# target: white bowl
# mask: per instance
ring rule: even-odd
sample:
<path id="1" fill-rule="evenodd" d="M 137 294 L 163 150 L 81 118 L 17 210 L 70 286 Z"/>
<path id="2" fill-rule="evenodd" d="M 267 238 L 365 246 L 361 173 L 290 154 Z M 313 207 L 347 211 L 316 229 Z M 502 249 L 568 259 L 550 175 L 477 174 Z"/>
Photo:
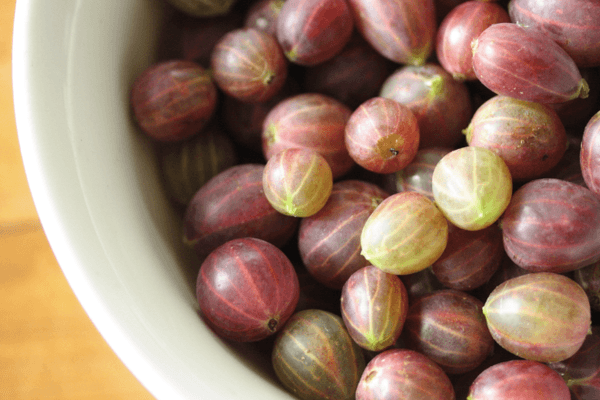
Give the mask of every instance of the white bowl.
<path id="1" fill-rule="evenodd" d="M 164 0 L 17 0 L 13 46 L 13 83 L 17 128 L 25 167 L 34 201 L 46 234 L 57 259 L 77 297 L 99 331 L 128 368 L 157 399 L 292 399 L 270 371 L 269 357 L 258 357 L 249 346 L 227 344 L 215 336 L 199 318 L 194 287 L 198 267 L 181 243 L 182 234 L 179 217 L 170 207 L 160 185 L 158 170 L 149 142 L 132 123 L 128 100 L 130 86 L 137 75 L 153 62 L 160 25 L 165 15 Z"/>

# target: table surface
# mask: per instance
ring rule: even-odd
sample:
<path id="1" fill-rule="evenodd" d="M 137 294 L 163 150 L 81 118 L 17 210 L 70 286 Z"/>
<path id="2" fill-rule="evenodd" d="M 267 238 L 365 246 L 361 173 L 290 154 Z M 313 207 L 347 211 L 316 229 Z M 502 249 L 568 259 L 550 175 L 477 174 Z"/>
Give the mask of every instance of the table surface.
<path id="1" fill-rule="evenodd" d="M 153 398 L 122 363 L 100 335 L 72 292 L 50 248 L 39 222 L 28 187 L 19 148 L 14 117 L 11 78 L 11 52 L 13 19 L 16 0 L 0 0 L 0 294 L 0 313 L 2 320 L 0 324 L 0 399 L 103 399 L 149 399 Z"/>

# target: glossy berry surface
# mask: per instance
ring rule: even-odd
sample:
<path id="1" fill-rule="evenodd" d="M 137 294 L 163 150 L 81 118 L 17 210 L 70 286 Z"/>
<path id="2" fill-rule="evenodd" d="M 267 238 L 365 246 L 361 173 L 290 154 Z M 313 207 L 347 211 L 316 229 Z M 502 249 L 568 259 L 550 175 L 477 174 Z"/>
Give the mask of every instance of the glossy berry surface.
<path id="1" fill-rule="evenodd" d="M 403 275 L 418 272 L 428 267 L 441 256 L 447 244 L 448 234 L 448 225 L 447 220 L 433 202 L 423 195 L 415 192 L 401 192 L 388 197 L 376 208 L 366 221 L 361 234 L 362 255 L 372 264 L 386 272 L 394 274 Z"/>
<path id="2" fill-rule="evenodd" d="M 286 0 L 282 7 L 277 19 L 276 36 L 286 56 L 291 62 L 305 66 L 317 65 L 330 59 L 340 52 L 350 39 L 354 28 L 354 22 L 347 0 Z"/>
<path id="3" fill-rule="evenodd" d="M 482 311 L 483 303 L 473 296 L 461 291 L 446 288 L 421 297 L 411 302 L 406 319 L 402 336 L 408 348 L 422 353 L 433 360 L 448 374 L 460 374 L 473 370 L 478 366 L 490 355 L 494 345 L 494 341 L 489 331 Z"/>
<path id="4" fill-rule="evenodd" d="M 392 400 L 404 398 L 415 400 L 455 400 L 455 394 L 450 379 L 438 365 L 429 358 L 416 351 L 404 349 L 389 349 L 378 354 L 367 364 L 356 391 L 356 400 Z"/>
<path id="5" fill-rule="evenodd" d="M 271 205 L 278 211 L 283 214 L 295 217 L 308 217 L 318 212 L 325 204 L 330 196 L 333 184 L 333 179 L 331 169 L 325 159 L 315 151 L 307 149 L 290 148 L 275 154 L 267 163 L 264 169 L 262 182 L 264 194 Z"/>
<path id="6" fill-rule="evenodd" d="M 430 62 L 423 65 L 415 66 L 408 65 L 400 68 L 387 77 L 380 90 L 379 96 L 394 100 L 408 107 L 416 117 L 419 125 L 419 148 L 442 147 L 456 147 L 463 139 L 462 131 L 468 124 L 473 112 L 473 107 L 470 93 L 465 83 L 458 81 L 448 72 L 438 64 Z"/>
<path id="7" fill-rule="evenodd" d="M 471 0 L 462 3 L 453 8 L 441 23 L 438 29 L 436 39 L 436 54 L 441 65 L 457 80 L 474 80 L 478 78 L 473 69 L 473 61 L 471 44 L 485 29 L 493 24 L 503 22 L 511 22 L 509 15 L 503 7 L 493 2 Z"/>
<path id="8" fill-rule="evenodd" d="M 351 337 L 362 348 L 373 351 L 382 351 L 392 346 L 401 334 L 408 310 L 408 295 L 403 283 L 398 276 L 386 273 L 373 266 L 369 265 L 353 273 L 344 285 L 341 298 L 341 307 L 342 317 Z"/>
<path id="9" fill-rule="evenodd" d="M 396 172 L 407 166 L 414 159 L 419 147 L 419 126 L 416 118 L 409 108 L 393 100 L 381 97 L 374 97 L 359 106 L 350 117 L 345 128 L 345 141 L 349 154 L 357 164 L 370 171 L 383 174 Z"/>
<path id="10" fill-rule="evenodd" d="M 468 400 L 496 400 L 500 399 L 523 400 L 571 400 L 568 387 L 560 375 L 544 364 L 538 362 L 525 360 L 512 360 L 496 364 L 483 371 L 474 381 L 469 391 Z"/>
<path id="11" fill-rule="evenodd" d="M 295 270 L 286 255 L 274 245 L 259 239 L 251 238 L 231 240 L 214 250 L 201 265 L 196 284 L 196 294 L 203 318 L 216 332 L 220 336 L 232 341 L 249 342 L 261 340 L 280 330 L 294 311 L 299 297 L 299 283 Z"/>
<path id="12" fill-rule="evenodd" d="M 587 187 L 600 197 L 600 112 L 598 112 L 589 120 L 585 127 L 581 145 L 580 162 L 581 172 Z"/>
<path id="13" fill-rule="evenodd" d="M 581 346 L 591 326 L 591 313 L 589 301 L 583 289 L 571 279 L 560 274 L 541 272 L 524 275 L 507 280 L 495 288 L 486 300 L 483 310 L 490 332 L 495 341 L 508 351 L 525 359 L 542 362 L 554 362 L 561 361 L 574 355 Z"/>
<path id="14" fill-rule="evenodd" d="M 366 40 L 381 54 L 396 63 L 414 65 L 423 65 L 433 51 L 434 46 L 436 25 L 434 4 L 434 0 L 348 0 L 354 16 L 357 29 Z"/>
<path id="15" fill-rule="evenodd" d="M 184 243 L 193 248 L 198 256 L 202 259 L 217 247 L 232 239 L 251 236 L 265 240 L 279 247 L 283 246 L 296 231 L 299 222 L 296 218 L 280 213 L 271 206 L 264 194 L 262 184 L 264 165 L 260 164 L 239 164 L 223 171 L 212 178 L 199 189 L 188 204 L 183 217 L 183 225 Z"/>
<path id="16" fill-rule="evenodd" d="M 560 273 L 572 271 L 600 260 L 600 199 L 585 187 L 559 179 L 548 178 L 533 180 L 520 187 L 514 194 L 500 222 L 503 233 L 504 248 L 506 252 L 516 264 L 532 272 L 555 272 Z"/>
<path id="17" fill-rule="evenodd" d="M 341 290 L 348 278 L 355 272 L 370 264 L 361 254 L 360 235 L 367 219 L 375 209 L 389 194 L 378 186 L 365 181 L 348 179 L 335 182 L 328 200 L 321 210 L 312 216 L 306 217 L 301 220 L 298 233 L 298 247 L 302 261 L 308 272 L 319 282 L 332 289 Z"/>
<path id="18" fill-rule="evenodd" d="M 287 61 L 276 39 L 271 35 L 257 29 L 249 28 L 243 28 L 228 32 L 216 45 L 211 56 L 211 67 L 214 80 L 218 87 L 228 95 L 245 102 L 263 102 L 268 100 L 278 93 L 286 81 L 288 72 Z"/>
<path id="19" fill-rule="evenodd" d="M 600 66 L 600 44 L 596 38 L 600 29 L 600 5 L 597 1 L 577 0 L 548 0 L 541 2 L 534 0 L 513 0 L 509 2 L 508 11 L 512 21 L 539 31 L 548 36 L 562 47 L 573 59 L 579 67 Z"/>
<path id="20" fill-rule="evenodd" d="M 130 100 L 136 122 L 148 136 L 158 141 L 172 142 L 182 140 L 193 136 L 201 131 L 212 117 L 217 105 L 217 90 L 208 71 L 195 62 L 179 60 L 169 60 L 152 65 L 141 73 L 136 79 L 131 89 Z"/>
<path id="21" fill-rule="evenodd" d="M 341 317 L 332 313 L 316 309 L 308 309 L 293 314 L 284 328 L 277 336 L 272 351 L 272 363 L 275 373 L 284 387 L 299 398 L 305 400 L 319 399 L 348 400 L 354 399 L 356 388 L 365 366 L 365 360 L 360 347 L 352 340 L 345 327 Z"/>
<path id="22" fill-rule="evenodd" d="M 468 146 L 453 151 L 443 157 L 436 165 L 432 177 L 432 190 L 437 205 L 448 220 L 461 229 L 470 230 L 477 230 L 485 228 L 497 221 L 508 206 L 512 195 L 512 179 L 509 169 L 500 156 L 488 149 Z"/>
<path id="23" fill-rule="evenodd" d="M 272 108 L 264 119 L 261 137 L 263 154 L 267 160 L 280 151 L 289 148 L 308 148 L 316 151 L 328 161 L 335 179 L 344 175 L 356 164 L 350 156 L 344 142 L 344 132 L 346 124 L 352 112 L 349 107 L 332 97 L 317 93 L 302 93 L 284 99 Z"/>
<path id="24" fill-rule="evenodd" d="M 495 93 L 524 100 L 545 103 L 559 103 L 581 97 L 588 97 L 589 87 L 572 58 L 555 42 L 543 33 L 511 23 L 497 23 L 484 30 L 473 43 L 473 67 L 478 80 Z"/>
<path id="25" fill-rule="evenodd" d="M 511 97 L 497 95 L 488 100 L 478 108 L 465 131 L 467 143 L 471 146 L 487 148 L 497 154 L 504 160 L 508 167 L 512 178 L 517 181 L 525 181 L 538 178 L 558 164 L 567 149 L 567 134 L 562 122 L 556 112 L 549 106 L 545 104 L 515 99 Z"/>

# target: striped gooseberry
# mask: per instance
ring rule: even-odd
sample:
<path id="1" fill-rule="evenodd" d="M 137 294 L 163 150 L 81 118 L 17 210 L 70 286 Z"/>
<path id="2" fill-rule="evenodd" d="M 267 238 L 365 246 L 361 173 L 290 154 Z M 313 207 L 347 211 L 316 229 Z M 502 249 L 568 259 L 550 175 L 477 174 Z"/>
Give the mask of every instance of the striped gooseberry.
<path id="1" fill-rule="evenodd" d="M 216 124 L 209 124 L 202 133 L 187 140 L 171 143 L 166 143 L 158 147 L 158 157 L 164 184 L 168 194 L 172 200 L 181 205 L 187 206 L 197 191 L 215 175 L 237 164 L 238 158 L 234 144 L 227 134 Z"/>
<path id="2" fill-rule="evenodd" d="M 466 230 L 477 230 L 485 228 L 496 222 L 509 204 L 512 194 L 512 180 L 509 169 L 501 157 L 488 149 L 468 146 L 453 151 L 443 157 L 435 167 L 432 178 L 432 188 L 435 201 L 447 219 L 459 228 Z"/>
<path id="3" fill-rule="evenodd" d="M 306 400 L 324 399 L 341 400 L 354 400 L 356 388 L 365 367 L 365 359 L 360 347 L 354 342 L 348 333 L 341 317 L 329 312 L 317 309 L 309 309 L 294 313 L 283 329 L 278 333 L 272 348 L 272 365 L 276 375 L 284 387 L 301 399 Z"/>
<path id="4" fill-rule="evenodd" d="M 468 88 L 466 84 L 453 78 L 451 74 L 439 65 L 431 62 L 420 66 L 405 65 L 389 75 L 382 85 L 379 93 L 381 97 L 392 99 L 408 107 L 416 117 L 419 127 L 419 145 L 420 149 L 432 147 L 446 147 L 455 148 L 464 139 L 462 131 L 468 124 L 473 114 L 473 102 Z"/>
<path id="5" fill-rule="evenodd" d="M 280 213 L 272 207 L 264 195 L 262 185 L 262 179 L 264 171 L 264 165 L 247 163 L 233 166 L 219 173 L 203 185 L 190 200 L 185 210 L 183 218 L 184 243 L 193 248 L 199 258 L 203 259 L 214 249 L 230 240 L 249 236 L 259 238 L 281 247 L 290 239 L 297 230 L 298 222 L 296 218 Z"/>
<path id="6" fill-rule="evenodd" d="M 229 32 L 216 44 L 211 57 L 211 67 L 214 80 L 218 87 L 228 95 L 245 102 L 263 102 L 271 98 L 280 91 L 286 81 L 288 70 L 288 64 L 282 50 L 274 36 L 254 28 L 241 28 Z"/>
<path id="7" fill-rule="evenodd" d="M 196 284 L 196 293 L 201 313 L 205 321 L 220 337 L 239 342 L 250 342 L 262 340 L 280 330 L 293 313 L 299 298 L 299 281 L 293 266 L 285 253 L 273 245 L 260 239 L 248 237 L 228 241 L 210 253 L 201 265 Z"/>
<path id="8" fill-rule="evenodd" d="M 386 198 L 373 212 L 366 221 L 361 234 L 361 240 L 362 254 L 370 263 L 386 272 L 399 275 L 411 274 L 422 270 L 428 267 L 441 256 L 447 244 L 448 236 L 448 224 L 442 213 L 431 200 L 418 192 L 400 192 Z"/>
<path id="9" fill-rule="evenodd" d="M 490 366 L 480 373 L 472 383 L 467 400 L 496 400 L 501 399 L 524 400 L 571 400 L 568 386 L 559 374 L 546 365 L 539 362 L 527 360 L 509 360 Z"/>
<path id="10" fill-rule="evenodd" d="M 365 181 L 348 179 L 333 183 L 332 191 L 324 207 L 317 214 L 301 219 L 298 234 L 298 247 L 302 261 L 307 270 L 318 282 L 332 289 L 340 290 L 349 277 L 355 272 L 370 264 L 360 253 L 360 235 L 365 222 L 369 216 L 374 210 L 389 194 L 378 186 Z"/>
<path id="11" fill-rule="evenodd" d="M 353 13 L 356 27 L 362 36 L 380 53 L 387 58 L 397 63 L 415 65 L 423 65 L 433 51 L 435 43 L 436 19 L 434 0 L 376 0 L 348 0 L 349 4 Z"/>
<path id="12" fill-rule="evenodd" d="M 461 374 L 475 369 L 490 355 L 494 345 L 494 341 L 486 325 L 486 321 L 482 311 L 483 303 L 473 296 L 462 291 L 451 289 L 443 289 L 413 300 L 410 305 L 402 334 L 406 347 L 419 352 L 434 360 L 447 374 Z"/>
<path id="13" fill-rule="evenodd" d="M 455 400 L 455 392 L 448 376 L 437 364 L 428 357 L 416 351 L 404 349 L 389 349 L 378 354 L 367 364 L 356 391 L 356 400 L 391 400 L 400 399 L 423 400 Z"/>
<path id="14" fill-rule="evenodd" d="M 414 159 L 419 147 L 419 128 L 417 120 L 412 111 L 406 106 L 396 101 L 381 97 L 373 97 L 360 105 L 351 115 L 345 127 L 345 141 L 349 154 L 357 164 L 370 171 L 383 174 L 397 172 L 407 166 Z"/>
<path id="15" fill-rule="evenodd" d="M 265 165 L 262 182 L 264 194 L 271 205 L 282 214 L 298 217 L 307 217 L 316 213 L 325 205 L 332 191 L 333 181 L 331 169 L 323 156 L 311 149 L 288 148 L 274 155 Z"/>
<path id="16" fill-rule="evenodd" d="M 340 52 L 350 39 L 354 28 L 354 22 L 347 0 L 286 0 L 277 18 L 276 36 L 287 58 L 293 63 L 305 66 L 313 66 L 330 59 Z"/>
<path id="17" fill-rule="evenodd" d="M 600 200 L 591 190 L 577 184 L 554 178 L 532 180 L 516 190 L 500 221 L 506 254 L 519 266 L 532 272 L 548 272 L 565 273 L 584 267 L 600 260 Z"/>
<path id="18" fill-rule="evenodd" d="M 289 148 L 308 148 L 317 151 L 328 161 L 335 179 L 344 175 L 356 164 L 347 151 L 344 137 L 346 124 L 352 112 L 349 107 L 329 96 L 317 93 L 301 93 L 289 97 L 276 104 L 267 114 L 263 121 L 263 126 L 261 136 L 263 156 L 268 160 L 279 151 Z"/>
<path id="19" fill-rule="evenodd" d="M 600 3 L 596 1 L 582 0 L 554 0 L 546 2 L 540 2 L 532 0 L 512 0 L 508 6 L 508 12 L 512 21 L 518 24 L 543 33 L 561 46 L 572 58 L 578 67 L 595 67 L 600 65 L 600 47 L 596 33 L 600 27 Z"/>
<path id="20" fill-rule="evenodd" d="M 559 103 L 580 97 L 585 98 L 589 93 L 589 85 L 582 77 L 577 65 L 564 49 L 546 34 L 512 22 L 495 23 L 486 29 L 472 42 L 473 60 L 473 68 L 478 80 L 495 93 L 524 100 L 543 103 Z"/>
<path id="21" fill-rule="evenodd" d="M 431 186 L 432 176 L 435 167 L 441 158 L 452 151 L 452 148 L 442 147 L 432 147 L 419 150 L 411 162 L 403 169 L 393 174 L 393 186 L 397 192 L 408 191 L 418 192 L 424 195 L 433 201 L 434 200 Z"/>
<path id="22" fill-rule="evenodd" d="M 484 305 L 483 310 L 489 330 L 495 341 L 508 351 L 522 358 L 540 362 L 558 362 L 573 356 L 581 346 L 590 330 L 591 322 L 591 307 L 585 291 L 573 280 L 563 275 L 549 272 L 540 272 L 527 274 L 507 280 L 495 288 L 488 297 Z"/>
<path id="23" fill-rule="evenodd" d="M 580 400 L 600 398 L 600 326 L 594 326 L 586 337 L 585 341 L 576 354 L 565 360 L 555 363 L 548 363 L 548 366 L 560 374 L 566 382 L 572 394 L 572 399 L 578 399 Z"/>
<path id="24" fill-rule="evenodd" d="M 400 336 L 408 310 L 408 293 L 402 281 L 398 276 L 386 273 L 374 266 L 368 265 L 352 274 L 343 286 L 341 298 L 341 311 L 343 320 L 351 337 L 362 348 L 373 351 L 381 351 L 391 347 Z"/>
<path id="25" fill-rule="evenodd" d="M 495 23 L 504 22 L 510 22 L 510 18 L 505 8 L 495 2 L 475 1 L 466 1 L 453 7 L 438 27 L 436 42 L 436 55 L 442 67 L 450 73 L 456 80 L 476 80 L 477 78 L 473 70 L 471 44 L 486 28 Z"/>
<path id="26" fill-rule="evenodd" d="M 137 77 L 132 86 L 130 94 L 130 102 L 133 112 L 134 119 L 143 132 L 156 141 L 165 142 L 172 142 L 184 140 L 198 134 L 208 123 L 212 117 L 217 106 L 217 89 L 208 70 L 194 62 L 182 60 L 169 60 L 154 64 L 146 69 Z"/>
<path id="27" fill-rule="evenodd" d="M 475 231 L 469 231 L 458 228 L 450 223 L 448 242 L 446 249 L 440 258 L 434 262 L 431 268 L 434 275 L 444 286 L 457 290 L 470 291 L 486 283 L 499 268 L 505 255 L 503 244 L 502 233 L 497 224 L 493 224 L 486 228 Z"/>
<path id="28" fill-rule="evenodd" d="M 567 136 L 564 126 L 556 112 L 549 105 L 516 99 L 511 97 L 497 95 L 488 100 L 477 109 L 468 126 L 464 131 L 467 142 L 470 146 L 487 148 L 499 155 L 506 163 L 514 181 L 526 181 L 538 178 L 558 164 L 567 149 Z"/>
<path id="29" fill-rule="evenodd" d="M 581 171 L 585 182 L 588 188 L 600 198 L 600 112 L 598 112 L 589 120 L 585 127 L 582 140 L 580 158 Z"/>

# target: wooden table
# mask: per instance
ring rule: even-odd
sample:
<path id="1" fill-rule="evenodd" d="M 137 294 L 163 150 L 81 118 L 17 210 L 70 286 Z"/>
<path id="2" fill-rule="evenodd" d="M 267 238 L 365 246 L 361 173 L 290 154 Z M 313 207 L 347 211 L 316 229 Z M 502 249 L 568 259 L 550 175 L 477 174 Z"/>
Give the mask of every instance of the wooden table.
<path id="1" fill-rule="evenodd" d="M 76 299 L 55 259 L 40 225 L 27 184 L 18 143 L 13 110 L 11 75 L 11 59 L 12 31 L 15 0 L 0 0 L 0 319 L 0 399 L 58 399 L 62 400 L 101 399 L 149 399 L 153 398 L 120 361 L 100 335 Z"/>

